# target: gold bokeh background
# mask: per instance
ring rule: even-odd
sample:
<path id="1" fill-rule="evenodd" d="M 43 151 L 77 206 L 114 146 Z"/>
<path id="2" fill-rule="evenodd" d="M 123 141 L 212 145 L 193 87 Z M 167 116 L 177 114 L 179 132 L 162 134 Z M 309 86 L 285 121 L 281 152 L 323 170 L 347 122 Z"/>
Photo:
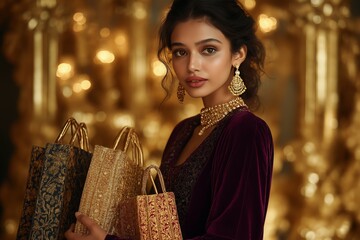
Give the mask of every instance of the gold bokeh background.
<path id="1" fill-rule="evenodd" d="M 32 146 L 54 141 L 63 123 L 70 117 L 87 124 L 91 145 L 111 146 L 120 127 L 127 125 L 134 126 L 141 138 L 147 165 L 153 163 L 158 164 L 166 141 L 174 125 L 183 118 L 198 113 L 201 107 L 199 101 L 186 98 L 184 104 L 179 104 L 174 96 L 164 103 L 165 94 L 160 85 L 165 70 L 156 57 L 157 40 L 156 35 L 158 26 L 169 5 L 170 0 L 103 0 L 99 1 L 81 0 L 3 0 L 0 4 L 1 50 L 0 61 L 1 79 L 1 128 L 0 239 L 15 239 L 18 221 L 20 217 Z M 315 240 L 348 239 L 360 239 L 360 130 L 360 2 L 356 0 L 240 0 L 258 22 L 258 33 L 267 48 L 266 72 L 260 92 L 262 105 L 256 113 L 266 120 L 272 130 L 276 149 L 273 183 L 266 225 L 265 240 L 300 239 Z"/>

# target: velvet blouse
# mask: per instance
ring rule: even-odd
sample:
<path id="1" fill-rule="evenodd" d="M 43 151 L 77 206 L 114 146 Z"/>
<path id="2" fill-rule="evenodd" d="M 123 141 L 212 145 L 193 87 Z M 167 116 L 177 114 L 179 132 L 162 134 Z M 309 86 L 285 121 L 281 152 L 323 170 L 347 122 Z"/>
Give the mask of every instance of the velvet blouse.
<path id="1" fill-rule="evenodd" d="M 160 168 L 164 178 L 167 190 L 174 192 L 176 200 L 181 228 L 184 239 L 199 239 L 207 240 L 216 239 L 263 240 L 264 225 L 269 198 L 272 174 L 274 149 L 270 129 L 265 122 L 245 108 L 240 108 L 235 110 L 218 123 L 216 127 L 183 164 L 176 166 L 176 162 L 181 152 L 190 138 L 196 126 L 200 124 L 200 115 L 183 120 L 174 129 L 165 148 Z M 108 235 L 106 240 L 119 238 Z"/>

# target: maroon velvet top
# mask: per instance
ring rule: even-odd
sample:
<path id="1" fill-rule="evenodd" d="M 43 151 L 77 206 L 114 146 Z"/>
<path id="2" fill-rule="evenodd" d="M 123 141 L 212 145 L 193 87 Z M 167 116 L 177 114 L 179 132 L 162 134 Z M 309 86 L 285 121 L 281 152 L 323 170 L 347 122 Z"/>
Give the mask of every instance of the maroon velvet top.
<path id="1" fill-rule="evenodd" d="M 245 109 L 237 109 L 219 122 L 217 126 L 212 132 L 182 165 L 175 166 L 178 157 L 193 131 L 200 121 L 199 115 L 184 120 L 176 126 L 171 135 L 164 151 L 161 168 L 168 191 L 174 192 L 176 199 L 180 223 L 184 239 L 222 239 L 259 240 L 263 239 L 263 231 L 270 190 L 273 162 L 273 145 L 271 133 L 267 125 L 264 121 Z M 118 239 L 109 234 L 105 240 Z"/>

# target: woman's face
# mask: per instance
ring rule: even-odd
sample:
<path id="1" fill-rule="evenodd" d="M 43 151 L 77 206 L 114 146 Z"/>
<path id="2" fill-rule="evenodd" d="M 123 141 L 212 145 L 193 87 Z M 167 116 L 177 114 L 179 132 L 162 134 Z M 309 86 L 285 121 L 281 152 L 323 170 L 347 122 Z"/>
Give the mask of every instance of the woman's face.
<path id="1" fill-rule="evenodd" d="M 246 53 L 243 47 L 237 52 L 232 54 L 230 42 L 223 34 L 223 33 L 204 19 L 191 19 L 187 21 L 178 23 L 175 27 L 171 36 L 171 42 L 172 62 L 174 70 L 180 82 L 184 87 L 187 93 L 192 97 L 196 98 L 201 97 L 203 99 L 205 106 L 209 106 L 226 102 L 234 97 L 227 88 L 233 76 L 232 71 L 232 66 L 238 65 L 245 59 Z"/>

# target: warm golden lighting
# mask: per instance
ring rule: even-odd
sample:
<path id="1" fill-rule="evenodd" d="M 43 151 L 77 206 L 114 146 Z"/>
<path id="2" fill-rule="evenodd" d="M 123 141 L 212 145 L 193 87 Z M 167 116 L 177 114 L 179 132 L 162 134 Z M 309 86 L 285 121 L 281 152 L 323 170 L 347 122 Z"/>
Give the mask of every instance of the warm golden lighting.
<path id="1" fill-rule="evenodd" d="M 128 42 L 127 35 L 123 32 L 119 32 L 118 34 L 117 32 L 115 39 L 114 37 L 114 41 L 117 47 L 118 53 L 121 56 L 126 56 L 128 53 Z"/>
<path id="2" fill-rule="evenodd" d="M 267 33 L 276 29 L 277 27 L 277 22 L 276 18 L 267 16 L 266 14 L 260 14 L 258 19 L 260 28 L 261 31 Z"/>
<path id="3" fill-rule="evenodd" d="M 33 18 L 29 20 L 28 23 L 28 28 L 31 30 L 35 29 L 38 24 L 38 21 L 34 18 Z"/>
<path id="4" fill-rule="evenodd" d="M 85 90 L 87 90 L 91 88 L 91 82 L 88 80 L 82 80 L 80 84 L 82 89 Z"/>
<path id="5" fill-rule="evenodd" d="M 79 12 L 77 12 L 73 15 L 73 19 L 77 24 L 82 25 L 84 25 L 85 24 L 87 20 L 83 13 Z"/>
<path id="6" fill-rule="evenodd" d="M 144 6 L 141 2 L 135 2 L 133 6 L 134 7 L 134 11 L 133 14 L 136 19 L 142 20 L 146 18 L 147 16 L 147 12 Z"/>
<path id="7" fill-rule="evenodd" d="M 107 63 L 112 63 L 115 59 L 115 57 L 113 53 L 107 50 L 99 50 L 96 55 L 97 59 L 102 63 L 109 64 Z"/>
<path id="8" fill-rule="evenodd" d="M 133 117 L 131 115 L 122 113 L 120 114 L 121 113 L 117 114 L 113 117 L 113 124 L 115 128 L 120 128 L 124 126 L 126 126 L 133 127 L 135 124 Z"/>
<path id="9" fill-rule="evenodd" d="M 72 90 L 73 88 L 73 92 L 78 93 L 79 93 L 83 90 L 81 86 L 81 83 L 76 83 L 74 84 Z"/>
<path id="10" fill-rule="evenodd" d="M 63 86 L 62 93 L 65 98 L 68 98 L 72 96 L 73 92 L 71 88 L 67 86 L 65 86 L 64 88 Z"/>
<path id="11" fill-rule="evenodd" d="M 152 70 L 155 76 L 161 77 L 165 75 L 166 73 L 166 68 L 162 62 L 158 60 L 154 60 L 156 61 L 153 61 L 152 66 Z"/>
<path id="12" fill-rule="evenodd" d="M 256 5 L 256 1 L 254 0 L 244 0 L 244 7 L 249 10 L 250 10 L 254 9 Z"/>
<path id="13" fill-rule="evenodd" d="M 325 16 L 331 16 L 331 15 L 333 12 L 333 7 L 332 5 L 327 3 L 328 4 L 324 4 L 323 8 L 323 12 Z"/>
<path id="14" fill-rule="evenodd" d="M 73 76 L 73 74 L 74 74 L 72 65 L 69 63 L 64 62 L 59 64 L 56 72 L 56 76 L 60 78 L 61 79 L 66 80 Z"/>
<path id="15" fill-rule="evenodd" d="M 103 38 L 105 38 L 109 36 L 110 34 L 111 33 L 109 28 L 102 28 L 100 31 L 100 36 Z"/>
<path id="16" fill-rule="evenodd" d="M 312 0 L 310 1 L 312 5 L 316 7 L 321 5 L 322 4 L 324 0 Z"/>

